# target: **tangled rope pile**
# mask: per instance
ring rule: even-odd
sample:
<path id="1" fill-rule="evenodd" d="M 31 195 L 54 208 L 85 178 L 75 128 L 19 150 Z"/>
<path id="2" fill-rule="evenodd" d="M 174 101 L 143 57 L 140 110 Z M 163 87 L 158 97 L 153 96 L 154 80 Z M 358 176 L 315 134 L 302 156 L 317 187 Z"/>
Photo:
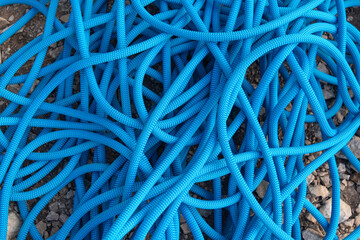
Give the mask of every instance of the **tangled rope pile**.
<path id="1" fill-rule="evenodd" d="M 71 0 L 71 14 L 67 23 L 62 23 L 55 17 L 60 0 L 1 0 L 0 5 L 25 4 L 33 7 L 23 17 L 0 35 L 1 45 L 26 24 L 39 12 L 47 17 L 43 34 L 29 42 L 0 65 L 0 95 L 7 105 L 0 115 L 2 130 L 0 134 L 1 154 L 0 167 L 0 239 L 6 239 L 9 201 L 17 201 L 23 222 L 17 239 L 43 239 L 34 224 L 39 213 L 59 191 L 72 181 L 76 184 L 72 215 L 50 239 L 122 239 L 130 233 L 132 239 L 179 239 L 181 215 L 186 221 L 195 239 L 301 239 L 300 214 L 304 208 L 311 213 L 326 232 L 326 239 L 336 239 L 340 208 L 340 183 L 334 154 L 341 150 L 354 167 L 360 171 L 360 162 L 346 145 L 360 126 L 360 31 L 346 21 L 346 8 L 360 5 L 359 0 L 248 0 L 244 1 L 216 0 L 131 0 L 130 5 L 123 0 Z M 307 184 L 305 178 L 327 161 L 332 181 L 332 209 L 330 222 L 306 198 Z M 313 144 L 305 144 L 305 123 L 319 124 L 323 141 Z M 63 42 L 63 49 L 55 61 L 47 66 L 43 65 L 49 45 Z M 336 100 L 330 103 L 325 100 L 322 90 L 324 84 L 332 85 L 336 90 Z M 259 66 L 261 79 L 257 82 L 247 74 L 249 66 Z M 16 75 L 19 69 L 32 57 L 36 57 L 28 74 Z M 334 117 L 341 107 L 349 111 L 342 124 L 335 124 Z M 262 200 L 254 192 L 262 181 L 267 181 L 269 186 Z M 332 72 L 325 73 L 316 69 L 320 58 Z M 318 157 L 305 166 L 304 155 L 318 153 Z M 346 238 L 357 239 L 360 235 L 359 227 Z M 21 84 L 19 92 L 11 92 L 9 86 L 15 84 Z M 202 217 L 200 209 L 212 210 L 210 217 Z M 27 201 L 37 199 L 34 207 L 28 208 Z M 33 140 L 28 137 L 35 129 L 38 133 Z M 61 170 L 54 178 L 48 178 L 55 170 Z M 332 37 L 323 38 L 325 32 Z"/>

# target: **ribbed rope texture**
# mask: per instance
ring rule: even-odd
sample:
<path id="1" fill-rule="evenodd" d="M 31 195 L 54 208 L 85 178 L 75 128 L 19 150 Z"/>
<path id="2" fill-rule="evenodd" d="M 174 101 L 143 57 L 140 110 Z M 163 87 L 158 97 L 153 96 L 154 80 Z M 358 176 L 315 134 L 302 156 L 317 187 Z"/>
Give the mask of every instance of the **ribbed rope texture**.
<path id="1" fill-rule="evenodd" d="M 180 239 L 180 223 L 187 223 L 194 239 L 301 239 L 303 227 L 299 217 L 305 209 L 314 216 L 326 234 L 325 239 L 337 239 L 340 211 L 340 181 L 335 154 L 341 151 L 355 170 L 360 171 L 360 162 L 347 145 L 360 126 L 360 31 L 346 20 L 346 8 L 360 6 L 359 0 L 133 0 L 71 0 L 71 13 L 67 23 L 60 22 L 56 14 L 60 0 L 0 0 L 0 6 L 23 3 L 32 9 L 0 35 L 0 45 L 8 40 L 38 13 L 47 17 L 43 33 L 27 43 L 0 65 L 0 95 L 4 105 L 0 115 L 0 192 L 0 239 L 6 239 L 9 205 L 11 201 L 17 202 L 23 220 L 18 239 L 43 239 L 34 224 L 41 212 L 60 190 L 72 182 L 75 192 L 72 215 L 50 239 L 96 239 L 113 240 L 128 237 L 133 239 Z M 330 169 L 332 216 L 326 219 L 307 197 L 307 177 L 326 163 Z M 58 43 L 62 46 L 60 55 L 50 63 L 44 64 L 49 46 Z M 308 125 L 318 126 L 321 135 L 316 142 L 306 141 Z M 333 101 L 324 98 L 324 84 L 336 90 Z M 265 181 L 269 185 L 263 197 L 255 191 Z M 358 226 L 346 239 L 359 239 L 360 230 Z M 18 72 L 30 59 L 32 64 L 28 73 Z M 347 116 L 339 123 L 334 116 L 344 110 Z M 326 65 L 328 71 L 318 71 L 318 61 Z M 18 91 L 10 91 L 15 83 L 21 87 Z M 309 156 L 317 156 L 307 162 Z M 36 204 L 26 205 L 29 200 Z"/>

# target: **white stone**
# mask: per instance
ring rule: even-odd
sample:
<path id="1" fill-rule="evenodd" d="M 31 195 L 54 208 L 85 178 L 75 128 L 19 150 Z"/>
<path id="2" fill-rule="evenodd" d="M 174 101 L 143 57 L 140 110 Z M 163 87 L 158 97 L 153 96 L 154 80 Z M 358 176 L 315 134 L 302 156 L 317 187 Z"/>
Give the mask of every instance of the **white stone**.
<path id="1" fill-rule="evenodd" d="M 313 174 L 311 174 L 307 177 L 306 181 L 307 179 L 307 184 L 309 185 L 310 184 L 314 181 L 315 177 Z"/>
<path id="2" fill-rule="evenodd" d="M 9 212 L 8 217 L 7 234 L 7 240 L 11 240 L 16 239 L 16 237 L 20 229 L 22 224 L 22 220 L 21 220 L 20 216 L 19 216 L 14 212 Z"/>
<path id="3" fill-rule="evenodd" d="M 317 221 L 313 215 L 309 213 L 309 214 L 306 215 L 306 219 L 313 223 L 316 223 Z"/>
<path id="4" fill-rule="evenodd" d="M 311 186 L 309 187 L 309 191 L 314 195 L 318 197 L 322 197 L 323 199 L 327 197 L 329 195 L 329 191 L 328 190 L 325 186 L 321 185 L 314 185 L 316 186 Z"/>
<path id="5" fill-rule="evenodd" d="M 340 213 L 339 222 L 341 223 L 349 219 L 352 214 L 351 211 L 351 207 L 345 202 L 341 200 L 340 201 Z M 330 199 L 326 201 L 324 205 L 320 208 L 320 212 L 324 215 L 325 218 L 330 219 L 331 217 L 332 202 L 332 198 L 330 198 Z"/>
<path id="6" fill-rule="evenodd" d="M 354 224 L 355 219 L 350 219 L 344 222 L 344 224 L 345 226 L 352 227 Z"/>
<path id="7" fill-rule="evenodd" d="M 360 226 L 360 215 L 359 215 L 355 217 L 355 224 L 356 228 L 358 226 Z"/>

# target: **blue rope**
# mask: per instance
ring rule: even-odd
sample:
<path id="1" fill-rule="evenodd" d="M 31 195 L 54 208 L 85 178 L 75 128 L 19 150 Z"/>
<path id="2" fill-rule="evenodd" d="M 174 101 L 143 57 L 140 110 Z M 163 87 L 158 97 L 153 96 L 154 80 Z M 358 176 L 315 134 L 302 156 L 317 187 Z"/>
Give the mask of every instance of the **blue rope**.
<path id="1" fill-rule="evenodd" d="M 360 6 L 358 0 L 251 0 L 241 1 L 219 0 L 132 0 L 129 4 L 124 0 L 117 0 L 111 5 L 105 0 L 71 0 L 71 13 L 67 23 L 61 23 L 56 17 L 59 0 L 1 0 L 0 6 L 23 3 L 32 9 L 0 35 L 0 45 L 4 43 L 39 13 L 47 17 L 43 34 L 28 42 L 0 65 L 0 97 L 8 103 L 0 114 L 0 184 L 0 239 L 6 239 L 9 201 L 17 202 L 23 220 L 18 239 L 43 239 L 35 225 L 36 218 L 57 193 L 71 182 L 76 186 L 72 213 L 60 229 L 48 239 L 122 239 L 132 232 L 131 239 L 180 239 L 180 215 L 185 219 L 195 239 L 297 239 L 301 239 L 300 213 L 305 209 L 314 216 L 326 233 L 325 239 L 336 239 L 340 210 L 340 181 L 334 154 L 341 150 L 354 167 L 360 172 L 360 162 L 346 145 L 360 126 L 359 104 L 360 100 L 360 32 L 346 20 L 346 8 Z M 332 185 L 332 209 L 330 222 L 306 199 L 307 187 L 306 178 L 324 163 L 328 163 Z M 305 145 L 305 124 L 317 124 L 321 130 L 322 141 Z M 47 66 L 43 65 L 49 46 L 62 41 L 63 48 L 56 60 Z M 321 84 L 332 85 L 336 90 L 336 99 L 330 104 L 324 97 Z M 254 192 L 263 180 L 270 183 L 261 202 Z M 349 112 L 339 125 L 332 120 L 341 107 Z M 250 67 L 259 66 L 261 80 L 252 81 Z M 34 56 L 29 73 L 18 75 L 19 69 Z M 332 72 L 326 73 L 316 69 L 320 57 Z M 318 157 L 305 166 L 303 155 L 317 153 Z M 359 226 L 345 239 L 359 239 Z M 20 83 L 19 92 L 11 92 L 7 86 Z M 210 209 L 211 215 L 204 218 L 197 209 Z M 34 207 L 28 209 L 26 201 L 38 199 Z M 60 172 L 50 180 L 48 175 L 58 168 Z M 30 131 L 41 132 L 29 140 Z M 321 37 L 326 33 L 332 35 L 330 39 Z"/>

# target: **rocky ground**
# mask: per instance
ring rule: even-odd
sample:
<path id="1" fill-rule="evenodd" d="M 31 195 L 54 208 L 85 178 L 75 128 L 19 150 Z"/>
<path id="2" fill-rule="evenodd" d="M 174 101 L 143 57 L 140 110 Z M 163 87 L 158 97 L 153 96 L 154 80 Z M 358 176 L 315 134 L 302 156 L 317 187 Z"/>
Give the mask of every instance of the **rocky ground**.
<path id="1" fill-rule="evenodd" d="M 343 156 L 340 152 L 336 156 L 341 183 L 341 205 L 340 224 L 338 228 L 338 235 L 341 240 L 360 225 L 360 202 L 359 198 L 360 190 L 360 175 Z M 72 202 L 74 195 L 74 186 L 71 184 L 62 189 L 41 213 L 36 220 L 36 226 L 45 239 L 49 237 L 60 228 L 72 212 Z M 321 168 L 311 174 L 308 178 L 308 192 L 307 197 L 322 213 L 326 217 L 330 217 L 331 209 L 331 195 L 332 187 L 328 165 L 324 164 Z M 41 34 L 43 30 L 45 19 L 43 15 L 39 14 L 9 40 L 0 46 L 0 63 L 5 60 L 18 49 L 25 45 L 28 42 Z M 24 5 L 12 5 L 10 6 L 0 7 L 0 34 L 12 25 L 29 10 L 29 7 Z M 324 231 L 316 221 L 313 216 L 304 210 L 301 216 L 301 224 L 303 227 L 303 238 L 310 240 L 322 239 L 324 235 Z M 14 203 L 9 206 L 8 239 L 15 239 L 21 223 L 18 208 Z M 306 144 L 313 144 L 322 140 L 318 125 L 309 123 L 306 127 L 307 135 Z M 69 0 L 60 0 L 58 12 L 58 17 L 62 22 L 66 22 L 69 16 L 70 6 Z M 50 64 L 61 51 L 62 45 L 61 42 L 50 47 L 44 64 Z M 348 21 L 360 29 L 360 8 L 348 9 Z M 360 132 L 348 144 L 357 157 L 360 158 Z M 334 100 L 336 93 L 336 89 L 324 84 L 323 90 L 329 105 Z M 181 222 L 181 239 L 192 239 L 192 235 L 188 226 L 182 217 Z M 268 183 L 264 181 L 256 191 L 257 197 L 261 198 L 264 196 Z M 253 77 L 255 81 L 259 81 L 259 76 L 256 65 L 249 69 L 248 77 Z M 342 122 L 347 113 L 347 109 L 342 109 L 336 116 L 336 120 L 338 124 Z M 212 216 L 211 211 L 202 210 L 200 214 L 211 222 Z M 320 153 L 306 155 L 305 162 L 308 163 L 315 159 Z M 24 67 L 19 70 L 19 73 L 27 72 L 32 64 L 33 58 Z M 327 73 L 328 70 L 324 63 L 319 60 L 318 69 Z M 0 102 L 0 111 L 6 106 L 7 102 Z M 18 91 L 19 86 L 11 86 L 13 92 Z M 28 202 L 30 208 L 37 202 L 35 201 Z M 36 136 L 36 132 L 32 132 L 33 135 Z M 39 185 L 44 184 L 40 182 Z"/>

